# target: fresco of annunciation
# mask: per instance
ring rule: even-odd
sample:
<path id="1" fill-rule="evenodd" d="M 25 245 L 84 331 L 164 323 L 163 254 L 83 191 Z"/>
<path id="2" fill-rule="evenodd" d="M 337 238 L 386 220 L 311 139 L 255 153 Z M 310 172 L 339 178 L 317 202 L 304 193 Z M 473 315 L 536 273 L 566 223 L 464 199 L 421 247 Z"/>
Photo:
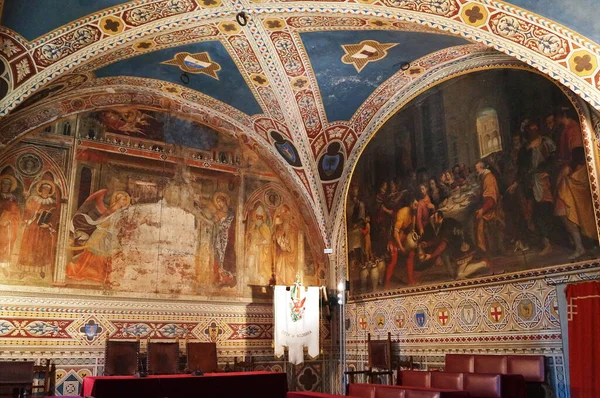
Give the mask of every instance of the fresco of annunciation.
<path id="1" fill-rule="evenodd" d="M 307 284 L 315 284 L 325 275 L 323 259 L 309 244 L 308 231 L 292 197 L 274 173 L 248 148 L 236 140 L 198 123 L 172 115 L 133 108 L 120 108 L 86 114 L 57 123 L 30 136 L 0 159 L 0 271 L 3 283 L 36 286 L 54 285 L 119 292 L 180 294 L 210 296 L 248 296 L 271 284 L 291 284 L 298 276 Z"/>
<path id="2" fill-rule="evenodd" d="M 352 293 L 357 294 L 499 274 L 574 262 L 596 257 L 600 254 L 579 118 L 565 94 L 555 85 L 539 75 L 519 70 L 488 70 L 458 77 L 441 84 L 415 98 L 383 125 L 362 153 L 353 175 L 346 203 L 348 262 Z"/>

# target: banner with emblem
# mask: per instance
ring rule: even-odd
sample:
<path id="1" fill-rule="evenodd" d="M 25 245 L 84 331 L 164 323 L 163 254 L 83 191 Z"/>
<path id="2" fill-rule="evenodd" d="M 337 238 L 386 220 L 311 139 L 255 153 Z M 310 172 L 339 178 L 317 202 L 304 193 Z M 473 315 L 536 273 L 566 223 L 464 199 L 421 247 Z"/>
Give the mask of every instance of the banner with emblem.
<path id="1" fill-rule="evenodd" d="M 308 347 L 308 353 L 312 358 L 319 355 L 319 303 L 320 287 L 304 287 L 297 281 L 291 286 L 275 286 L 274 293 L 274 344 L 275 356 L 280 358 L 284 353 L 284 347 L 288 347 L 289 361 L 296 365 L 304 362 L 303 347 Z"/>

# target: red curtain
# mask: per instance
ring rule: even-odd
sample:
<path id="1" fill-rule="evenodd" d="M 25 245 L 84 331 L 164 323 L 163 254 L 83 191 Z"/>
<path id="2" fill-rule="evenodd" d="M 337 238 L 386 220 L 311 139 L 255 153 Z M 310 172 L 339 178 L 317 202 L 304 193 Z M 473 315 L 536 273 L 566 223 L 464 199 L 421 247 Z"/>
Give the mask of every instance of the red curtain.
<path id="1" fill-rule="evenodd" d="M 571 398 L 595 398 L 600 397 L 600 282 L 586 282 L 567 286 L 566 292 L 568 319 L 568 328 L 570 379 Z"/>

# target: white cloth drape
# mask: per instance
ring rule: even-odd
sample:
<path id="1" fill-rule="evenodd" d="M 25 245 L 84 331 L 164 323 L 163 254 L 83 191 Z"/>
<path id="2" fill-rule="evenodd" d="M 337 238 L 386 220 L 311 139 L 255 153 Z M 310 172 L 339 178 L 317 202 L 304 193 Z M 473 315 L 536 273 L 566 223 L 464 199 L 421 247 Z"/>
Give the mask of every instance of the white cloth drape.
<path id="1" fill-rule="evenodd" d="M 319 287 L 297 287 L 297 291 L 285 286 L 275 286 L 274 293 L 274 344 L 275 356 L 279 357 L 284 354 L 284 346 L 288 346 L 289 362 L 297 365 L 304 361 L 303 347 L 307 345 L 309 356 L 316 357 L 319 353 L 319 298 L 320 291 Z"/>

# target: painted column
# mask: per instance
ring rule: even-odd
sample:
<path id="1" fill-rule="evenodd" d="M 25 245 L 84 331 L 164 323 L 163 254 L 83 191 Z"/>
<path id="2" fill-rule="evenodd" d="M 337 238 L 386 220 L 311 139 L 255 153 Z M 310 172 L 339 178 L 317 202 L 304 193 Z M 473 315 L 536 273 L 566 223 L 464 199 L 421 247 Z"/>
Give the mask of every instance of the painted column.
<path id="1" fill-rule="evenodd" d="M 72 214 L 70 203 L 74 194 L 77 173 L 76 162 L 77 147 L 79 142 L 79 132 L 81 123 L 81 119 L 78 115 L 73 136 L 73 143 L 71 147 L 71 160 L 67 168 L 68 182 L 68 192 L 63 192 L 61 197 L 60 214 L 60 221 L 58 231 L 56 253 L 54 267 L 53 286 L 66 286 L 66 267 L 69 256 L 69 227 Z"/>
<path id="2" fill-rule="evenodd" d="M 244 170 L 239 169 L 239 184 L 236 212 L 236 231 L 235 236 L 236 258 L 236 275 L 238 291 L 243 291 L 244 286 L 248 285 L 245 253 L 245 238 L 244 240 L 245 232 L 245 225 L 243 221 L 244 198 L 245 184 L 245 178 L 246 178 Z"/>

